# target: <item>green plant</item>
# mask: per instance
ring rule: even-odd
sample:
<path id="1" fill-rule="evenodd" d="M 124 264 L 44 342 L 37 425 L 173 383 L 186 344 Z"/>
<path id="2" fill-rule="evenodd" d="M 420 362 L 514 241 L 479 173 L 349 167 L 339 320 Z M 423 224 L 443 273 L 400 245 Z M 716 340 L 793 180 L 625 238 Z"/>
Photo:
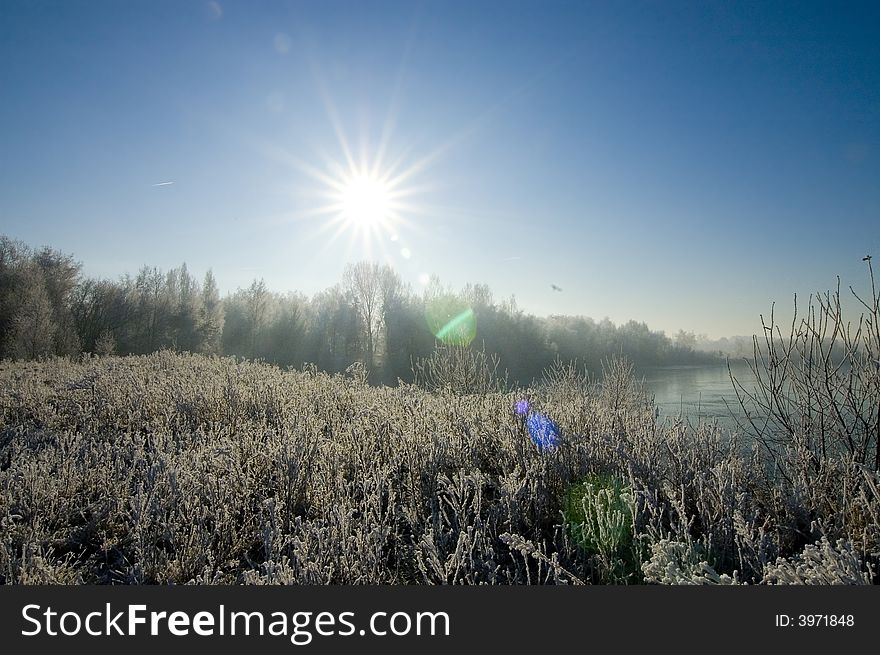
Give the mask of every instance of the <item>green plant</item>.
<path id="1" fill-rule="evenodd" d="M 564 502 L 563 515 L 567 530 L 577 546 L 595 559 L 599 565 L 601 577 L 612 580 L 625 579 L 638 570 L 638 559 L 635 555 L 633 522 L 634 514 L 634 501 L 632 490 L 618 477 L 608 474 L 593 474 L 569 488 Z"/>
<path id="2" fill-rule="evenodd" d="M 598 474 L 589 476 L 569 489 L 566 498 L 563 513 L 566 522 L 576 543 L 585 550 L 607 556 L 615 555 L 632 543 L 632 520 L 633 516 L 631 492 L 618 477 L 606 474 Z"/>

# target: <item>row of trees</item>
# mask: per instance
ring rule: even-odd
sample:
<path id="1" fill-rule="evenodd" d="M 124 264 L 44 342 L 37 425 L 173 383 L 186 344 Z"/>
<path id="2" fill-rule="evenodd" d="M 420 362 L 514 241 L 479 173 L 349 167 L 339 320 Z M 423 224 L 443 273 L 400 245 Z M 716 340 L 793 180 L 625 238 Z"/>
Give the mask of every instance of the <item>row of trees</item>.
<path id="1" fill-rule="evenodd" d="M 81 279 L 71 294 L 70 306 L 78 339 L 84 351 L 103 354 L 115 351 L 128 354 L 142 354 L 165 348 L 204 353 L 219 353 L 224 320 L 224 310 L 215 279 L 209 270 L 201 283 L 190 274 L 185 264 L 164 273 L 157 268 L 143 267 L 135 278 L 127 275 L 117 281 Z"/>
<path id="2" fill-rule="evenodd" d="M 80 350 L 80 343 L 76 337 L 76 328 L 72 313 L 72 298 L 74 290 L 80 282 L 80 266 L 70 257 L 48 247 L 34 252 L 23 244 L 0 235 L 0 357 L 30 359 L 52 354 L 74 354 Z"/>
<path id="3" fill-rule="evenodd" d="M 426 309 L 439 298 L 455 297 L 459 305 L 472 309 L 476 322 L 475 346 L 497 357 L 512 381 L 528 383 L 557 357 L 565 361 L 576 359 L 595 370 L 611 354 L 623 354 L 637 364 L 699 363 L 715 359 L 694 349 L 694 335 L 681 332 L 674 340 L 634 320 L 617 327 L 607 319 L 597 322 L 585 317 L 555 316 L 543 319 L 521 312 L 512 299 L 497 303 L 487 285 L 469 285 L 456 294 L 433 279 L 424 293 L 415 294 L 390 267 L 364 261 L 347 267 L 341 283 L 310 298 L 297 293 L 274 293 L 260 279 L 221 300 L 216 281 L 210 271 L 199 281 L 183 265 L 166 272 L 146 266 L 135 276 L 126 275 L 115 281 L 83 277 L 80 265 L 67 255 L 48 248 L 36 251 L 2 236 L 0 240 L 0 356 L 7 358 L 34 358 L 52 354 L 98 353 L 141 354 L 164 348 L 265 359 L 283 366 L 300 366 L 308 361 L 327 371 L 341 371 L 355 361 L 362 361 L 371 372 L 371 381 L 388 383 L 412 379 L 412 361 L 429 356 L 438 344 L 426 321 Z"/>

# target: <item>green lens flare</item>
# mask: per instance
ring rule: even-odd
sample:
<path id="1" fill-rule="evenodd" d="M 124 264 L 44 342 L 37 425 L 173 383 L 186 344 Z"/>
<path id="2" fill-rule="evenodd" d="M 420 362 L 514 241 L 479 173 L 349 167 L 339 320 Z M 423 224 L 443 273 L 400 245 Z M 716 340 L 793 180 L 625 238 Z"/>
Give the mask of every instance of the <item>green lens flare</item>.
<path id="1" fill-rule="evenodd" d="M 472 309 L 462 300 L 454 296 L 447 295 L 433 299 L 426 306 L 426 317 L 429 328 L 436 338 L 446 344 L 465 346 L 469 345 L 476 337 L 476 317 Z"/>
<path id="2" fill-rule="evenodd" d="M 473 339 L 472 328 L 475 323 L 475 318 L 472 310 L 469 308 L 452 319 L 437 332 L 436 337 L 444 341 L 458 340 L 464 338 L 468 339 L 468 343 Z"/>

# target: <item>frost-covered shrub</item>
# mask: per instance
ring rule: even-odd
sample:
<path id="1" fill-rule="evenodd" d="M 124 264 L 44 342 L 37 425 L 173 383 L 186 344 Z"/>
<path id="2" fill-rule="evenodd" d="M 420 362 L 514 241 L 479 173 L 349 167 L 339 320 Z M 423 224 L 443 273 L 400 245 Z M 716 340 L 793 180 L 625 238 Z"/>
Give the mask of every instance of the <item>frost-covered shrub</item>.
<path id="1" fill-rule="evenodd" d="M 617 366 L 607 381 L 597 383 L 570 369 L 529 390 L 456 394 L 412 386 L 370 387 L 362 368 L 331 376 L 310 368 L 299 371 L 234 359 L 162 352 L 147 356 L 50 359 L 40 362 L 0 362 L 0 583 L 313 584 L 317 583 L 548 584 L 663 582 L 782 582 L 797 578 L 864 581 L 880 552 L 880 497 L 876 475 L 844 458 L 817 464 L 793 450 L 790 480 L 774 474 L 747 444 L 711 425 L 658 420 L 624 366 Z M 536 449 L 514 405 L 525 398 L 558 427 L 561 438 L 555 448 Z M 848 547 L 807 546 L 823 536 Z"/>
<path id="2" fill-rule="evenodd" d="M 872 581 L 872 572 L 868 570 L 855 552 L 851 543 L 841 538 L 833 545 L 824 535 L 818 542 L 806 546 L 802 552 L 790 558 L 778 558 L 776 562 L 766 567 L 763 583 L 768 584 L 815 585 L 869 585 Z"/>
<path id="3" fill-rule="evenodd" d="M 663 539 L 652 545 L 650 559 L 644 563 L 642 567 L 646 582 L 670 585 L 731 585 L 738 584 L 736 577 L 717 573 L 701 555 L 696 547 L 692 544 Z"/>

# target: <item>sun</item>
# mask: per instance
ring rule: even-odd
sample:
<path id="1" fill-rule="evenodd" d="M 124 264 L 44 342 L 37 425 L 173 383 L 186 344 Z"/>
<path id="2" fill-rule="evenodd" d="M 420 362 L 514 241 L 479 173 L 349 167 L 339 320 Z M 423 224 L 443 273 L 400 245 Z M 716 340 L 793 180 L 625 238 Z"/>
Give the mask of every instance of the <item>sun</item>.
<path id="1" fill-rule="evenodd" d="M 321 163 L 309 163 L 284 150 L 274 153 L 315 183 L 296 192 L 299 196 L 312 199 L 291 217 L 312 222 L 313 238 L 323 242 L 323 248 L 337 248 L 339 240 L 347 242 L 345 256 L 399 262 L 412 260 L 416 256 L 406 236 L 422 232 L 425 223 L 435 215 L 420 199 L 421 195 L 432 190 L 434 185 L 422 177 L 426 168 L 437 155 L 433 153 L 413 159 L 411 148 L 392 148 L 390 122 L 384 127 L 381 139 L 373 147 L 368 134 L 361 136 L 358 152 L 353 150 L 342 126 L 335 117 L 335 111 L 329 111 L 339 143 L 337 154 L 319 149 L 316 153 Z"/>
<path id="2" fill-rule="evenodd" d="M 389 185 L 377 176 L 368 174 L 357 173 L 342 179 L 339 188 L 339 204 L 342 217 L 349 225 L 357 229 L 369 231 L 388 226 L 394 212 L 393 192 Z"/>
<path id="3" fill-rule="evenodd" d="M 398 232 L 408 222 L 403 215 L 412 211 L 412 205 L 405 201 L 410 191 L 400 185 L 402 177 L 399 173 L 395 176 L 392 169 L 384 170 L 377 164 L 369 165 L 358 165 L 351 161 L 347 169 L 337 165 L 334 171 L 321 178 L 326 186 L 326 191 L 323 195 L 327 202 L 318 212 L 330 216 L 324 223 L 324 229 L 335 231 L 328 243 L 332 243 L 339 236 L 348 235 L 350 248 L 359 243 L 361 252 L 370 256 L 374 247 L 384 250 L 386 246 L 397 239 Z M 400 257 L 407 258 L 406 247 L 402 246 Z"/>

